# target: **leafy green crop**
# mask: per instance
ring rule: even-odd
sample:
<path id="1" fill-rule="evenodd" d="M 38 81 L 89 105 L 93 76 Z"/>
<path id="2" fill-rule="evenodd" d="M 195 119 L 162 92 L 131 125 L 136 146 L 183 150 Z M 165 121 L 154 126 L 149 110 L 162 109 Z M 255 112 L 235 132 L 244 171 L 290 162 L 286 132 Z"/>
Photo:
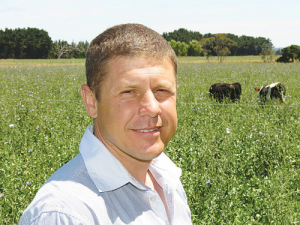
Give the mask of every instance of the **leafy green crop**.
<path id="1" fill-rule="evenodd" d="M 288 64 L 234 64 L 180 64 L 178 75 L 179 88 L 177 105 L 179 124 L 177 132 L 164 151 L 183 171 L 182 181 L 187 194 L 194 224 L 291 224 L 300 222 L 300 91 L 299 92 L 300 63 Z M 0 68 L 1 87 L 0 92 L 0 210 L 0 224 L 17 224 L 22 212 L 29 204 L 40 187 L 56 170 L 78 154 L 78 145 L 87 125 L 92 124 L 92 120 L 85 111 L 80 95 L 80 85 L 85 82 L 84 66 L 65 66 L 33 67 L 25 66 L 18 67 Z M 240 82 L 242 86 L 242 98 L 240 103 L 219 104 L 208 97 L 209 86 L 217 82 Z M 259 105 L 254 87 L 281 81 L 287 87 L 286 106 L 274 103 L 263 106 Z"/>

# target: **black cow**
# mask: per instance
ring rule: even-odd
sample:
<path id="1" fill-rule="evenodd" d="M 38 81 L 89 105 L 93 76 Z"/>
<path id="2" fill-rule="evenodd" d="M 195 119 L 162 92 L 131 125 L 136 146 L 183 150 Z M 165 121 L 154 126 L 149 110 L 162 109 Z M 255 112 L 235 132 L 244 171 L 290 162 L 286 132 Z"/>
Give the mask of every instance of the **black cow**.
<path id="1" fill-rule="evenodd" d="M 260 89 L 256 88 L 254 89 L 259 92 L 259 98 L 261 103 L 264 103 L 271 100 L 274 101 L 275 101 L 278 99 L 280 103 L 285 103 L 285 101 L 284 97 L 286 93 L 286 89 L 284 85 L 279 82 L 275 83 L 273 83 L 266 86 L 262 86 Z"/>
<path id="2" fill-rule="evenodd" d="M 219 102 L 221 103 L 222 102 L 224 98 L 230 98 L 231 101 L 234 102 L 238 100 L 238 101 L 240 100 L 240 96 L 242 92 L 241 86 L 240 83 L 235 83 L 231 84 L 227 83 L 216 83 L 211 86 L 209 90 L 210 96 L 211 97 L 215 99 Z"/>

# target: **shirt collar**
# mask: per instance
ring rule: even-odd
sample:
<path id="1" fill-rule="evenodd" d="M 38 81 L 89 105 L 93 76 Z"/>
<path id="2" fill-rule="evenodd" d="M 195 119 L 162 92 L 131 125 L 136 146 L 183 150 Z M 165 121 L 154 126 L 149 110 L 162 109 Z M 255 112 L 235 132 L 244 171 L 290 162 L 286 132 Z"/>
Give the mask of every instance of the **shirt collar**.
<path id="1" fill-rule="evenodd" d="M 138 188 L 143 189 L 147 189 L 147 187 L 133 178 L 129 172 L 125 168 L 119 160 L 115 158 L 99 139 L 93 134 L 93 126 L 88 126 L 82 138 L 79 148 L 80 152 L 82 156 L 89 175 L 99 190 L 101 192 L 113 190 L 118 188 L 130 182 L 131 183 Z M 181 175 L 181 169 L 176 166 L 163 152 L 160 156 L 153 160 L 151 164 L 149 169 L 152 174 L 156 180 L 162 187 L 165 185 L 175 185 L 174 181 L 175 182 L 180 181 L 178 179 Z"/>
<path id="2" fill-rule="evenodd" d="M 177 183 L 180 181 L 180 177 L 182 173 L 181 169 L 174 164 L 164 153 L 161 153 L 161 155 L 154 159 L 152 161 L 150 165 L 149 169 L 151 173 L 160 186 L 163 187 L 167 186 L 175 188 L 177 187 Z"/>

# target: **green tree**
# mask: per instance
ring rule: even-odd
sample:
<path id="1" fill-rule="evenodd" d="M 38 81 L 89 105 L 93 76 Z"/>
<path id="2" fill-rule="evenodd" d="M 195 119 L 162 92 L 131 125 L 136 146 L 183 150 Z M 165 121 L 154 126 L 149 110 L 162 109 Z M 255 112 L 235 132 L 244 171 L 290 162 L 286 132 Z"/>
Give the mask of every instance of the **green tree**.
<path id="1" fill-rule="evenodd" d="M 200 56 L 202 51 L 202 49 L 197 40 L 193 40 L 189 42 L 188 50 L 188 54 L 186 55 L 191 56 Z"/>
<path id="2" fill-rule="evenodd" d="M 272 44 L 271 40 L 263 37 L 259 37 L 255 38 L 255 51 L 254 55 L 259 55 L 262 51 L 263 50 L 267 49 L 271 49 L 273 48 L 273 44 Z"/>
<path id="3" fill-rule="evenodd" d="M 263 49 L 260 54 L 262 59 L 265 63 L 268 63 L 272 61 L 276 54 L 274 49 L 272 48 L 274 47 L 267 44 L 266 43 L 263 47 Z"/>
<path id="4" fill-rule="evenodd" d="M 0 36 L 0 58 L 15 58 L 15 50 L 16 44 L 14 41 L 14 34 L 13 30 L 9 29 L 5 29 L 5 31 L 2 31 L 1 29 Z"/>
<path id="5" fill-rule="evenodd" d="M 235 34 L 227 33 L 227 38 L 228 38 L 238 44 L 222 49 L 216 49 L 222 54 L 226 54 L 235 55 L 259 55 L 264 49 L 265 45 L 273 46 L 271 40 L 267 38 L 261 37 L 255 37 L 243 35 L 239 37 Z M 164 32 L 162 36 L 169 42 L 172 40 L 183 42 L 190 45 L 190 42 L 193 40 L 201 41 L 203 39 L 207 40 L 208 38 L 212 38 L 217 36 L 219 34 L 214 34 L 208 33 L 203 35 L 199 32 L 195 31 L 189 31 L 183 28 L 178 29 L 171 32 Z M 212 46 L 207 48 L 202 50 L 202 54 L 206 56 L 217 55 Z M 220 56 L 220 60 L 224 60 L 224 55 Z M 193 55 L 189 49 L 188 55 Z"/>
<path id="6" fill-rule="evenodd" d="M 67 41 L 61 40 L 57 40 L 59 41 L 55 41 L 53 47 L 53 51 L 55 54 L 55 55 L 57 58 L 58 59 L 65 57 L 66 59 L 67 55 L 66 54 L 69 50 L 69 45 Z"/>
<path id="7" fill-rule="evenodd" d="M 85 58 L 86 56 L 86 52 L 89 45 L 89 44 L 86 40 L 85 42 L 81 41 L 77 44 L 74 42 L 73 42 L 70 44 L 68 44 L 68 42 L 63 40 L 54 41 L 54 42 L 48 57 L 51 58 Z"/>
<path id="8" fill-rule="evenodd" d="M 177 56 L 187 56 L 188 51 L 188 47 L 189 47 L 186 43 L 178 41 L 173 40 L 172 39 L 169 43 L 173 49 Z"/>
<path id="9" fill-rule="evenodd" d="M 183 42 L 187 44 L 193 40 L 199 41 L 202 37 L 203 35 L 200 33 L 196 31 L 188 31 L 187 29 L 181 28 L 177 30 L 175 30 L 172 32 L 166 33 L 164 32 L 162 36 L 169 42 L 172 40 Z"/>
<path id="10" fill-rule="evenodd" d="M 287 47 L 281 50 L 282 56 L 275 61 L 279 62 L 294 62 L 296 60 L 300 61 L 300 46 L 296 45 L 292 45 Z"/>
<path id="11" fill-rule="evenodd" d="M 211 50 L 207 49 L 202 49 L 202 53 L 207 61 L 209 61 L 209 57 L 211 56 Z"/>
<path id="12" fill-rule="evenodd" d="M 14 30 L 10 29 L 6 29 L 0 32 L 0 58 L 6 58 L 27 59 L 32 59 L 47 58 L 52 45 L 52 41 L 47 32 L 36 28 L 18 28 Z"/>
<path id="13" fill-rule="evenodd" d="M 236 42 L 238 44 L 234 46 L 229 50 L 231 51 L 231 55 L 237 55 L 238 46 L 239 38 L 238 36 L 230 33 L 228 33 L 227 36 L 228 38 Z"/>
<path id="14" fill-rule="evenodd" d="M 237 47 L 237 42 L 234 41 L 227 37 L 227 34 L 223 34 L 222 33 L 218 34 L 215 34 L 217 35 L 208 38 L 204 38 L 198 43 L 203 47 L 201 48 L 206 49 L 207 52 L 212 52 L 213 50 L 218 57 L 218 61 L 222 63 L 226 56 L 230 55 L 231 53 L 230 49 L 235 47 L 236 45 Z"/>
<path id="15" fill-rule="evenodd" d="M 211 37 L 204 38 L 199 41 L 199 44 L 202 48 L 202 52 L 207 59 L 210 55 L 212 55 L 214 51 L 213 48 L 215 44 L 214 41 L 215 41 L 215 37 L 213 36 L 209 36 Z"/>
<path id="16" fill-rule="evenodd" d="M 272 49 L 265 49 L 267 50 L 262 50 L 261 55 L 260 53 L 262 60 L 266 63 L 267 63 L 271 62 L 276 54 L 274 50 Z"/>
<path id="17" fill-rule="evenodd" d="M 255 38 L 250 36 L 243 35 L 238 38 L 238 43 L 237 48 L 236 55 L 255 55 Z"/>
<path id="18" fill-rule="evenodd" d="M 27 40 L 24 44 L 26 47 L 26 54 L 28 58 L 36 59 L 41 58 L 47 58 L 50 50 L 51 49 L 52 41 L 47 32 L 43 30 L 40 30 L 36 28 L 27 28 L 27 32 L 26 33 L 27 37 L 26 40 Z"/>
<path id="19" fill-rule="evenodd" d="M 273 45 L 270 39 L 262 37 L 255 38 L 250 36 L 243 35 L 239 37 L 238 40 L 234 39 L 237 43 L 238 43 L 236 48 L 235 55 L 258 55 L 264 50 L 267 48 L 264 46 L 268 46 L 268 48 L 273 48 Z"/>
<path id="20" fill-rule="evenodd" d="M 75 58 L 85 58 L 86 56 L 86 52 L 89 45 L 89 44 L 86 40 L 85 42 L 81 41 L 79 43 L 78 41 L 77 48 L 78 50 L 75 56 Z"/>
<path id="21" fill-rule="evenodd" d="M 204 33 L 203 38 L 209 38 L 214 36 L 214 34 L 208 33 L 206 34 L 205 35 Z"/>
<path id="22" fill-rule="evenodd" d="M 75 58 L 75 57 L 79 51 L 79 49 L 76 43 L 74 42 L 72 42 L 69 46 L 68 44 L 66 55 L 67 58 Z"/>

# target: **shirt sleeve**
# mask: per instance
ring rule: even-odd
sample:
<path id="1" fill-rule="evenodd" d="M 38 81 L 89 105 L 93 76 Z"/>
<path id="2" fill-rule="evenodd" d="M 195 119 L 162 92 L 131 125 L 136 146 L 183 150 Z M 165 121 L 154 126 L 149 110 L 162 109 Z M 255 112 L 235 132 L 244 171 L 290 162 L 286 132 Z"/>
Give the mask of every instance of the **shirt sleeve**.
<path id="1" fill-rule="evenodd" d="M 34 218 L 28 218 L 28 216 L 27 215 L 23 215 L 20 220 L 18 224 L 19 225 L 54 225 L 52 224 L 59 225 L 88 225 L 82 221 L 78 218 L 74 216 L 59 212 L 47 212 L 39 215 L 38 217 Z"/>

